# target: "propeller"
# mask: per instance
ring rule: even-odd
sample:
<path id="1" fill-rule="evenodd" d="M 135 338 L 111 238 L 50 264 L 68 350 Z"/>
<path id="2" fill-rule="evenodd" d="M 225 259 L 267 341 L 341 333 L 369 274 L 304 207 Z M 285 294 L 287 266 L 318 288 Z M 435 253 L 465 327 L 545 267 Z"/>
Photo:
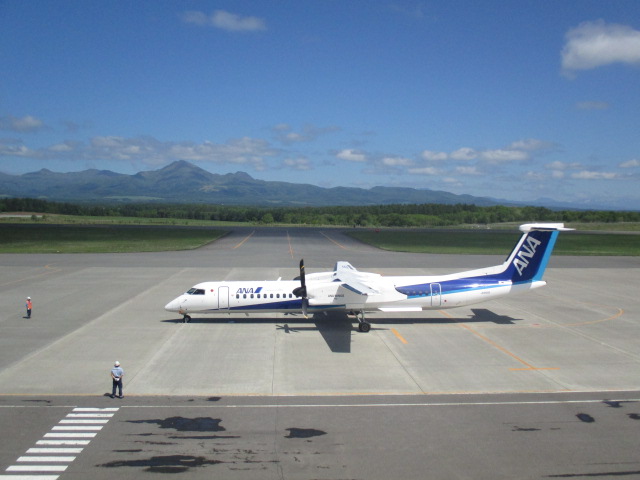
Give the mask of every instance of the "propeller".
<path id="1" fill-rule="evenodd" d="M 304 260 L 301 258 L 299 267 L 300 271 L 300 279 L 301 285 L 295 288 L 292 292 L 295 296 L 302 298 L 302 312 L 305 318 L 307 318 L 308 304 L 309 306 L 306 284 L 305 275 Z"/>

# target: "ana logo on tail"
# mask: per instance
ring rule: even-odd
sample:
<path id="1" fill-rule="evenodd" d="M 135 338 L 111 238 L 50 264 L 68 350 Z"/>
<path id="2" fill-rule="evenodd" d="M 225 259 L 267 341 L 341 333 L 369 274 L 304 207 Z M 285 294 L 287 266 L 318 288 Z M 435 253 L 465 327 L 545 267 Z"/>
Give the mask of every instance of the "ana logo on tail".
<path id="1" fill-rule="evenodd" d="M 517 254 L 515 258 L 512 263 L 518 272 L 519 275 L 522 276 L 523 272 L 529 265 L 530 261 L 534 256 L 536 252 L 537 247 L 543 243 L 536 239 L 531 236 L 527 236 L 525 243 L 522 248 Z"/>

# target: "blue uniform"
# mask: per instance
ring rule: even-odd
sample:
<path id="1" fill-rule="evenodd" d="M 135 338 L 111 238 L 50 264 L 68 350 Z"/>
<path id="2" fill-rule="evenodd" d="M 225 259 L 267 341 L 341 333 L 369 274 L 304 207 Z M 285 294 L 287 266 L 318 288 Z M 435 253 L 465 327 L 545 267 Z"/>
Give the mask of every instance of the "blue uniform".
<path id="1" fill-rule="evenodd" d="M 112 388 L 112 397 L 114 397 L 116 393 L 116 387 L 119 391 L 119 397 L 123 397 L 122 391 L 123 387 L 122 378 L 124 374 L 123 369 L 119 366 L 112 368 L 111 372 L 113 381 Z"/>

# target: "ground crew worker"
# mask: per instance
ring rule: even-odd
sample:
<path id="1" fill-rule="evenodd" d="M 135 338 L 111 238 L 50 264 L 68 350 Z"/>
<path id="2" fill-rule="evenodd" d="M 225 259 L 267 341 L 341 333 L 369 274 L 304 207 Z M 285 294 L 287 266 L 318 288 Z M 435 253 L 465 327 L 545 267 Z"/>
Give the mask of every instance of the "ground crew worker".
<path id="1" fill-rule="evenodd" d="M 123 398 L 123 384 L 122 377 L 124 376 L 124 372 L 120 365 L 120 364 L 117 360 L 114 364 L 114 368 L 111 369 L 112 385 L 112 391 L 111 398 L 114 398 L 116 393 L 116 388 L 120 389 L 119 390 L 119 394 L 118 398 Z"/>
<path id="2" fill-rule="evenodd" d="M 27 297 L 26 303 L 27 317 L 27 318 L 31 318 L 32 306 L 32 304 L 31 297 Z"/>

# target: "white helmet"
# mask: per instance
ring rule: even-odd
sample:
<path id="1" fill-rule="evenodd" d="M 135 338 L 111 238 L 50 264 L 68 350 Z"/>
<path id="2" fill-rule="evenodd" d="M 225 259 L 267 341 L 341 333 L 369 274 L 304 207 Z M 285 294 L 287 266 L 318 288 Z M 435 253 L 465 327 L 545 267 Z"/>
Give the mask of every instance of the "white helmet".
<path id="1" fill-rule="evenodd" d="M 119 361 L 115 361 L 114 366 L 116 367 L 120 366 L 120 362 Z"/>

